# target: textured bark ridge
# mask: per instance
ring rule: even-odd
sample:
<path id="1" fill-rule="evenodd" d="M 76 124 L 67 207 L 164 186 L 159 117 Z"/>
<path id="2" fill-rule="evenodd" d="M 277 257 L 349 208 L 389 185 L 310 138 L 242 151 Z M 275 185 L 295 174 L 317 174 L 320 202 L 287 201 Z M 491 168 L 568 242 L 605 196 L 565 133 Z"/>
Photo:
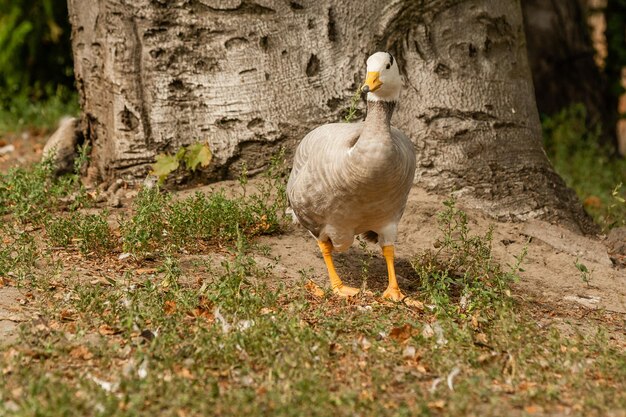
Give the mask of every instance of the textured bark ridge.
<path id="1" fill-rule="evenodd" d="M 553 171 L 542 149 L 540 127 L 526 55 L 521 9 L 518 1 L 460 0 L 411 0 L 346 2 L 341 0 L 134 0 L 95 0 L 91 2 L 69 0 L 77 78 L 84 111 L 83 122 L 86 138 L 94 144 L 94 160 L 102 176 L 143 176 L 156 153 L 207 140 L 214 154 L 211 178 L 237 175 L 239 162 L 245 160 L 252 171 L 263 166 L 279 144 L 291 151 L 306 132 L 323 123 L 338 120 L 365 74 L 365 60 L 370 53 L 385 49 L 394 53 L 404 71 L 406 85 L 393 123 L 412 137 L 418 151 L 417 183 L 434 191 L 456 191 L 500 218 L 542 217 L 553 220 L 562 219 L 585 226 L 586 219 L 574 196 Z"/>

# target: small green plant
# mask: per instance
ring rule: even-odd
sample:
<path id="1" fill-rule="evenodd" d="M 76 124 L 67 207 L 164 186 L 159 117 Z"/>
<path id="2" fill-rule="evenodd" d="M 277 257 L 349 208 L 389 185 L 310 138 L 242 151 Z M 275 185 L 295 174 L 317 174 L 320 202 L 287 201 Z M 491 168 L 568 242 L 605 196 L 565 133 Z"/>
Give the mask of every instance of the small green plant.
<path id="1" fill-rule="evenodd" d="M 255 215 L 260 221 L 257 226 L 257 234 L 271 234 L 279 231 L 282 223 L 283 216 L 287 207 L 286 186 L 286 179 L 288 171 L 285 156 L 285 149 L 281 147 L 280 151 L 272 156 L 268 168 L 262 173 L 262 180 L 258 187 L 258 192 L 246 198 L 247 203 Z"/>
<path id="2" fill-rule="evenodd" d="M 611 192 L 612 201 L 607 206 L 605 217 L 605 221 L 609 229 L 612 228 L 626 225 L 626 190 L 622 191 L 623 182 L 620 182 Z"/>
<path id="3" fill-rule="evenodd" d="M 50 218 L 46 223 L 46 232 L 48 240 L 53 246 L 64 247 L 68 247 L 75 245 L 84 254 L 105 254 L 115 246 L 114 239 L 106 219 L 109 213 L 104 211 L 98 214 L 84 214 L 77 212 L 72 213 L 66 216 L 61 216 L 54 218 Z"/>
<path id="4" fill-rule="evenodd" d="M 134 215 L 128 220 L 120 220 L 120 228 L 122 236 L 123 248 L 124 252 L 130 252 L 138 256 L 146 256 L 159 246 L 163 240 L 167 225 L 165 212 L 170 199 L 168 194 L 161 193 L 159 187 L 157 186 L 150 188 L 142 188 L 139 192 L 133 203 L 133 207 Z"/>
<path id="5" fill-rule="evenodd" d="M 506 272 L 492 257 L 491 245 L 493 237 L 493 226 L 483 235 L 473 235 L 468 225 L 467 213 L 457 208 L 455 199 L 450 199 L 444 202 L 445 209 L 438 214 L 439 229 L 443 235 L 436 242 L 437 252 L 426 251 L 413 261 L 413 267 L 417 272 L 422 283 L 423 291 L 440 312 L 448 314 L 467 314 L 476 309 L 491 309 L 509 304 L 510 299 L 510 284 L 518 279 L 521 264 L 525 255 L 525 250 L 518 256 L 515 264 Z"/>
<path id="6" fill-rule="evenodd" d="M 360 100 L 362 92 L 361 88 L 359 87 L 355 92 L 353 95 L 351 99 L 350 106 L 348 109 L 346 116 L 344 117 L 344 121 L 348 123 L 352 122 L 355 117 L 356 117 L 357 111 L 357 106 Z"/>
<path id="7" fill-rule="evenodd" d="M 43 224 L 50 211 L 58 210 L 62 208 L 67 208 L 73 211 L 79 208 L 88 206 L 90 200 L 80 179 L 80 171 L 88 159 L 89 149 L 88 145 L 79 146 L 79 154 L 75 161 L 75 172 L 58 177 L 54 173 L 53 163 L 51 157 L 26 168 L 22 167 L 12 169 L 6 174 L 0 174 L 0 215 L 12 215 L 22 223 L 31 223 L 35 225 Z"/>
<path id="8" fill-rule="evenodd" d="M 247 179 L 239 181 L 244 189 L 244 196 L 228 198 L 223 191 L 216 191 L 210 194 L 198 193 L 186 199 L 172 202 L 167 194 L 161 193 L 158 187 L 141 190 L 133 205 L 134 214 L 131 219 L 120 223 L 124 251 L 130 252 L 141 257 L 152 253 L 156 250 L 168 252 L 176 249 L 198 250 L 209 245 L 223 245 L 235 242 L 239 233 L 249 237 L 279 232 L 282 224 L 282 214 L 286 208 L 284 154 L 280 152 L 272 158 L 269 168 L 263 175 L 263 179 L 258 183 L 257 192 L 250 195 L 245 195 L 245 186 Z"/>
<path id="9" fill-rule="evenodd" d="M 590 285 L 592 277 L 592 271 L 590 271 L 586 265 L 579 261 L 578 257 L 574 262 L 575 267 L 576 267 L 580 274 L 580 277 L 583 283 L 585 283 L 587 287 L 590 287 Z"/>
<path id="10" fill-rule="evenodd" d="M 195 172 L 198 166 L 207 167 L 210 163 L 212 159 L 212 154 L 207 144 L 197 143 L 185 147 L 181 147 L 175 155 L 165 154 L 160 154 L 155 157 L 156 161 L 152 166 L 152 170 L 151 174 L 158 177 L 159 183 L 163 183 L 168 176 L 179 168 L 181 162 L 184 162 L 185 167 L 188 171 Z"/>
<path id="11" fill-rule="evenodd" d="M 19 168 L 14 168 L 5 175 L 0 175 L 0 214 L 10 214 L 16 217 L 22 223 L 30 222 L 39 225 L 46 216 L 46 211 L 57 205 L 60 197 L 66 196 L 71 192 L 67 182 L 55 179 L 52 172 L 52 163 L 49 159 L 34 165 L 31 169 Z"/>
<path id="12" fill-rule="evenodd" d="M 0 224 L 0 278 L 10 276 L 22 277 L 30 272 L 35 265 L 39 253 L 36 242 L 32 233 L 17 228 L 10 224 Z"/>
<path id="13" fill-rule="evenodd" d="M 175 289 L 179 288 L 179 279 L 182 274 L 179 261 L 170 254 L 166 254 L 162 264 L 158 270 L 160 272 L 164 275 L 160 285 L 165 288 L 171 288 Z"/>

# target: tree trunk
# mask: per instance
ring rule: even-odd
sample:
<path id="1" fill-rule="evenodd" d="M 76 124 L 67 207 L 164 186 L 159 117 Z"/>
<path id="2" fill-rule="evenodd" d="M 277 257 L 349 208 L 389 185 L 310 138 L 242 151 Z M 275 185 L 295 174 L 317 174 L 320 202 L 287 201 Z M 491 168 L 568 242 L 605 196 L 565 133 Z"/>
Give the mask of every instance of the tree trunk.
<path id="1" fill-rule="evenodd" d="M 609 91 L 607 81 L 594 60 L 594 51 L 581 0 L 522 0 L 522 5 L 529 60 L 536 93 L 537 104 L 540 113 L 550 115 L 557 113 L 566 107 L 576 103 L 583 103 L 587 110 L 590 124 L 601 124 L 603 129 L 602 141 L 614 148 L 617 144 L 614 129 L 616 122 L 616 106 Z"/>
<path id="2" fill-rule="evenodd" d="M 367 55 L 385 48 L 395 55 L 404 71 L 406 85 L 394 123 L 412 138 L 418 151 L 417 183 L 430 190 L 456 192 L 500 219 L 539 217 L 581 225 L 585 229 L 590 225 L 574 195 L 553 171 L 541 146 L 541 132 L 526 54 L 520 1 L 459 0 L 411 0 L 346 2 L 339 0 L 137 0 L 131 3 L 121 0 L 69 1 L 77 79 L 83 107 L 86 138 L 94 144 L 94 161 L 103 177 L 144 175 L 157 152 L 174 152 L 182 145 L 207 140 L 214 156 L 210 178 L 238 175 L 238 163 L 244 160 L 251 169 L 260 169 L 280 144 L 291 150 L 307 131 L 323 123 L 340 120 L 352 95 L 364 78 Z"/>

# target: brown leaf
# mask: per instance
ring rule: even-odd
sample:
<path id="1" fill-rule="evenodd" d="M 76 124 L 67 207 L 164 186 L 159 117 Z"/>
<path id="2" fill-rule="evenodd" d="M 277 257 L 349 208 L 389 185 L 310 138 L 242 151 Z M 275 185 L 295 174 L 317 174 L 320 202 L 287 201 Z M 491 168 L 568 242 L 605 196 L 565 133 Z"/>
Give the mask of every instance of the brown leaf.
<path id="1" fill-rule="evenodd" d="M 74 311 L 66 309 L 63 309 L 60 313 L 60 319 L 63 321 L 75 321 L 76 319 L 76 314 Z"/>
<path id="2" fill-rule="evenodd" d="M 438 400 L 436 401 L 430 402 L 426 405 L 431 409 L 443 409 L 445 406 L 445 401 L 443 400 Z"/>
<path id="3" fill-rule="evenodd" d="M 134 271 L 138 275 L 149 274 L 153 274 L 157 272 L 158 270 L 155 268 L 140 268 Z"/>
<path id="4" fill-rule="evenodd" d="M 316 283 L 311 280 L 309 280 L 305 285 L 306 290 L 311 294 L 316 297 L 319 298 L 323 298 L 325 293 L 324 292 Z"/>
<path id="5" fill-rule="evenodd" d="M 408 339 L 411 336 L 414 329 L 411 325 L 407 323 L 400 327 L 396 327 L 391 330 L 389 334 L 389 337 L 394 340 L 401 343 Z"/>
<path id="6" fill-rule="evenodd" d="M 177 308 L 177 306 L 176 302 L 172 300 L 167 300 L 169 301 L 165 301 L 164 306 L 164 311 L 166 315 L 171 315 L 175 313 Z"/>
<path id="7" fill-rule="evenodd" d="M 478 320 L 477 314 L 473 314 L 471 317 L 471 325 L 474 330 L 477 330 L 479 325 Z"/>
<path id="8" fill-rule="evenodd" d="M 70 357 L 74 358 L 75 359 L 88 360 L 93 358 L 93 354 L 90 351 L 86 346 L 78 346 L 74 348 L 69 352 Z"/>
<path id="9" fill-rule="evenodd" d="M 588 208 L 590 207 L 597 208 L 601 208 L 602 206 L 602 202 L 599 197 L 598 197 L 594 195 L 588 197 L 583 201 L 583 205 Z"/>
<path id="10" fill-rule="evenodd" d="M 22 396 L 23 392 L 23 388 L 21 387 L 17 387 L 11 390 L 11 393 L 14 398 L 18 399 Z"/>
<path id="11" fill-rule="evenodd" d="M 489 344 L 488 343 L 488 339 L 486 334 L 484 333 L 479 333 L 475 335 L 475 343 L 485 345 Z"/>
<path id="12" fill-rule="evenodd" d="M 180 368 L 175 370 L 176 375 L 185 379 L 192 379 L 194 378 L 193 375 L 190 370 L 184 367 L 182 367 Z"/>
<path id="13" fill-rule="evenodd" d="M 263 307 L 260 311 L 260 315 L 267 315 L 275 312 L 275 309 L 266 307 Z"/>
<path id="14" fill-rule="evenodd" d="M 117 329 L 114 328 L 106 324 L 104 324 L 100 326 L 98 330 L 100 334 L 104 336 L 109 335 L 113 335 L 121 333 L 121 330 Z"/>
<path id="15" fill-rule="evenodd" d="M 192 310 L 190 314 L 191 316 L 196 318 L 199 317 L 206 319 L 208 321 L 212 321 L 214 320 L 214 316 L 212 312 L 208 310 L 198 307 Z"/>
<path id="16" fill-rule="evenodd" d="M 543 407 L 536 405 L 528 405 L 530 406 L 526 406 L 524 409 L 528 414 L 532 414 L 543 413 Z"/>
<path id="17" fill-rule="evenodd" d="M 370 391 L 363 389 L 359 395 L 359 399 L 362 401 L 374 401 L 374 394 Z"/>
<path id="18" fill-rule="evenodd" d="M 537 385 L 537 383 L 526 381 L 522 381 L 522 382 L 518 384 L 517 388 L 521 391 L 527 391 L 527 390 L 535 388 Z"/>
<path id="19" fill-rule="evenodd" d="M 198 307 L 202 309 L 209 310 L 213 310 L 214 304 L 213 306 L 213 302 L 204 295 L 200 295 L 198 301 Z"/>

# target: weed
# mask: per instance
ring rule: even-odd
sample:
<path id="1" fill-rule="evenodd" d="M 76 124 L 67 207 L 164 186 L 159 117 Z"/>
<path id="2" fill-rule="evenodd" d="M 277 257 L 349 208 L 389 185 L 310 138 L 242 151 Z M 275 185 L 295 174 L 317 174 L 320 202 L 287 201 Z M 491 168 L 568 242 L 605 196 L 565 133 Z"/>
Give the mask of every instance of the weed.
<path id="1" fill-rule="evenodd" d="M 197 250 L 206 245 L 222 245 L 235 242 L 240 234 L 249 237 L 276 233 L 281 229 L 282 216 L 286 206 L 284 178 L 284 153 L 280 152 L 272 158 L 270 165 L 258 187 L 258 191 L 250 195 L 245 194 L 240 197 L 228 198 L 221 189 L 208 195 L 199 192 L 183 200 L 171 202 L 169 197 L 161 193 L 158 187 L 141 190 L 133 205 L 134 214 L 130 221 L 121 221 L 121 230 L 124 250 L 139 256 L 145 256 L 158 249 L 168 253 L 172 249 L 186 249 Z M 244 187 L 248 180 L 243 173 L 239 183 Z"/>
<path id="2" fill-rule="evenodd" d="M 68 247 L 75 244 L 84 255 L 97 253 L 103 255 L 109 252 L 115 245 L 113 237 L 107 221 L 108 213 L 106 210 L 98 214 L 84 214 L 77 212 L 72 213 L 66 216 L 62 216 L 48 219 L 46 223 L 46 234 L 49 241 L 53 246 L 64 247 Z"/>
<path id="3" fill-rule="evenodd" d="M 120 220 L 120 228 L 122 236 L 123 250 L 141 256 L 146 256 L 158 247 L 159 243 L 163 240 L 166 229 L 166 223 L 165 210 L 170 199 L 169 195 L 160 192 L 159 186 L 149 188 L 142 188 L 139 192 L 133 203 L 133 207 L 134 215 L 128 220 Z"/>
<path id="4" fill-rule="evenodd" d="M 348 123 L 352 122 L 352 120 L 356 117 L 357 111 L 357 106 L 360 100 L 362 92 L 361 88 L 359 87 L 355 92 L 351 98 L 350 107 L 348 108 L 346 116 L 344 117 L 344 121 Z"/>
<path id="5" fill-rule="evenodd" d="M 166 254 L 163 261 L 162 266 L 157 270 L 164 274 L 163 280 L 161 282 L 161 286 L 165 288 L 172 288 L 176 289 L 179 285 L 178 281 L 182 273 L 180 266 L 177 260 L 169 254 Z"/>
<path id="6" fill-rule="evenodd" d="M 11 224 L 0 224 L 0 278 L 11 276 L 21 279 L 31 272 L 34 267 L 38 257 L 39 252 L 33 235 L 31 232 L 18 228 Z"/>
<path id="7" fill-rule="evenodd" d="M 417 272 L 422 283 L 422 290 L 441 313 L 452 314 L 467 314 L 477 309 L 492 309 L 496 307 L 506 306 L 509 302 L 509 285 L 517 279 L 521 263 L 525 255 L 525 251 L 518 257 L 515 265 L 511 266 L 509 272 L 505 271 L 492 257 L 491 246 L 493 235 L 493 226 L 483 235 L 472 235 L 468 225 L 467 213 L 457 208 L 455 199 L 449 199 L 443 203 L 446 208 L 438 214 L 439 229 L 443 235 L 436 242 L 437 252 L 427 251 L 417 257 L 413 262 L 413 266 Z"/>
<path id="8" fill-rule="evenodd" d="M 590 287 L 590 284 L 592 276 L 592 271 L 589 270 L 586 265 L 580 262 L 578 258 L 574 261 L 575 268 L 576 267 L 580 274 L 580 277 L 583 283 L 585 283 L 587 287 Z"/>
<path id="9" fill-rule="evenodd" d="M 623 182 L 620 182 L 611 192 L 612 201 L 608 205 L 604 217 L 605 224 L 610 228 L 622 226 L 626 225 L 626 195 L 625 191 L 622 191 Z"/>
<path id="10" fill-rule="evenodd" d="M 0 215 L 13 215 L 22 223 L 31 223 L 35 225 L 43 224 L 49 212 L 64 207 L 74 210 L 89 205 L 89 200 L 87 194 L 80 180 L 80 171 L 87 160 L 88 146 L 84 145 L 79 150 L 79 156 L 75 162 L 76 172 L 59 177 L 54 175 L 53 163 L 51 158 L 47 159 L 28 168 L 13 168 L 6 174 L 0 176 Z"/>

